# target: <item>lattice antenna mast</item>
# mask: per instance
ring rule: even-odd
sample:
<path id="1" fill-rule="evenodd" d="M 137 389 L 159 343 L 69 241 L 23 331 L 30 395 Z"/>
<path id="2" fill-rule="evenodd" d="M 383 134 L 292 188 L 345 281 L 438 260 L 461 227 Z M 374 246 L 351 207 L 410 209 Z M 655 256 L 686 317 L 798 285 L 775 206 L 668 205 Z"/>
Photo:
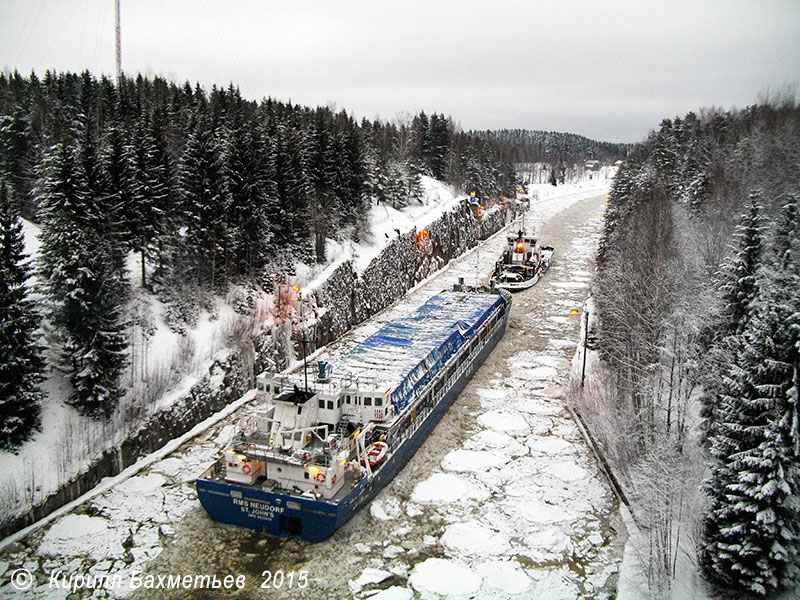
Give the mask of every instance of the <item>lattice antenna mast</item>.
<path id="1" fill-rule="evenodd" d="M 120 0 L 115 0 L 115 38 L 116 60 L 116 71 L 118 83 L 121 81 L 122 74 L 121 61 L 121 34 L 120 11 Z"/>

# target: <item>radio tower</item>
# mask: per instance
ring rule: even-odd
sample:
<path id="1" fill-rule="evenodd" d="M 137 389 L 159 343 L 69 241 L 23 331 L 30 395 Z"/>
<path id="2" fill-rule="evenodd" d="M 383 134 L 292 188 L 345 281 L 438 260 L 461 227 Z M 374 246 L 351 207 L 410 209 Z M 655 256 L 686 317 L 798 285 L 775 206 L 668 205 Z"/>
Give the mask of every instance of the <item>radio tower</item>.
<path id="1" fill-rule="evenodd" d="M 115 9 L 116 25 L 115 29 L 116 65 L 116 70 L 118 85 L 121 80 L 122 75 L 121 62 L 121 36 L 120 13 L 120 0 L 115 0 Z"/>

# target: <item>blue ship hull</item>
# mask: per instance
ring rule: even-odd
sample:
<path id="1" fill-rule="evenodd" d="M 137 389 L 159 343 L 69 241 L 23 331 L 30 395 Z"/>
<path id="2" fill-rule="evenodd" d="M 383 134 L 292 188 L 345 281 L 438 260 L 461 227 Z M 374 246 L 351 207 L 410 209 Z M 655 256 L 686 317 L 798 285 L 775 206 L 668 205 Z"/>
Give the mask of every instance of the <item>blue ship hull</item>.
<path id="1" fill-rule="evenodd" d="M 371 501 L 401 470 L 419 448 L 489 354 L 503 336 L 506 329 L 509 307 L 481 349 L 413 433 L 406 438 L 374 473 L 373 478 L 361 478 L 344 497 L 334 502 L 268 491 L 212 478 L 213 466 L 195 481 L 198 498 L 209 516 L 215 521 L 247 528 L 277 536 L 296 538 L 311 542 L 319 542 L 329 537 L 367 503 Z"/>

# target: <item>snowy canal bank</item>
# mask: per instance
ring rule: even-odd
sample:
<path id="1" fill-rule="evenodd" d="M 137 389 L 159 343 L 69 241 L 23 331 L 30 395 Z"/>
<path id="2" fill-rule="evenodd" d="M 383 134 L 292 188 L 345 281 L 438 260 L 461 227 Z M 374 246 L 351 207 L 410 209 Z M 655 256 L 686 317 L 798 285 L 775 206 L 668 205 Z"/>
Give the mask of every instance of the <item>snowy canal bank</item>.
<path id="1" fill-rule="evenodd" d="M 556 599 L 613 597 L 625 536 L 614 498 L 563 404 L 570 362 L 580 335 L 579 316 L 569 316 L 571 308 L 579 311 L 586 296 L 600 227 L 603 196 L 596 189 L 540 201 L 530 213 L 542 242 L 557 247 L 552 269 L 534 288 L 516 295 L 507 333 L 403 472 L 366 508 L 327 541 L 315 545 L 273 538 L 212 522 L 198 504 L 192 482 L 227 441 L 235 417 L 219 423 L 154 464 L 45 527 L 6 547 L 0 558 L 0 577 L 24 585 L 26 571 L 32 575 L 30 588 L 20 593 L 7 582 L 0 590 L 0 596 L 14 598 L 65 598 L 72 587 L 83 587 L 80 597 L 179 598 L 245 597 L 250 598 L 531 598 Z M 501 234 L 462 258 L 400 302 L 328 349 L 331 359 L 387 321 L 421 303 L 460 276 L 472 283 L 477 273 L 486 278 L 505 243 Z"/>

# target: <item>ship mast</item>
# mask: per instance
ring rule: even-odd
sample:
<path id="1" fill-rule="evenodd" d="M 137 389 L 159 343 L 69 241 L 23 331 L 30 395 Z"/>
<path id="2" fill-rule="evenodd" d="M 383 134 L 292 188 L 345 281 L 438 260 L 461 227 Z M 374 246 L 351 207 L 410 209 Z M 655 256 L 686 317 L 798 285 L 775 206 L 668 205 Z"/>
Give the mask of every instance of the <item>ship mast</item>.
<path id="1" fill-rule="evenodd" d="M 121 33 L 120 10 L 120 0 L 115 0 L 115 33 L 116 67 L 116 72 L 118 84 L 121 80 L 122 75 L 121 62 Z"/>

